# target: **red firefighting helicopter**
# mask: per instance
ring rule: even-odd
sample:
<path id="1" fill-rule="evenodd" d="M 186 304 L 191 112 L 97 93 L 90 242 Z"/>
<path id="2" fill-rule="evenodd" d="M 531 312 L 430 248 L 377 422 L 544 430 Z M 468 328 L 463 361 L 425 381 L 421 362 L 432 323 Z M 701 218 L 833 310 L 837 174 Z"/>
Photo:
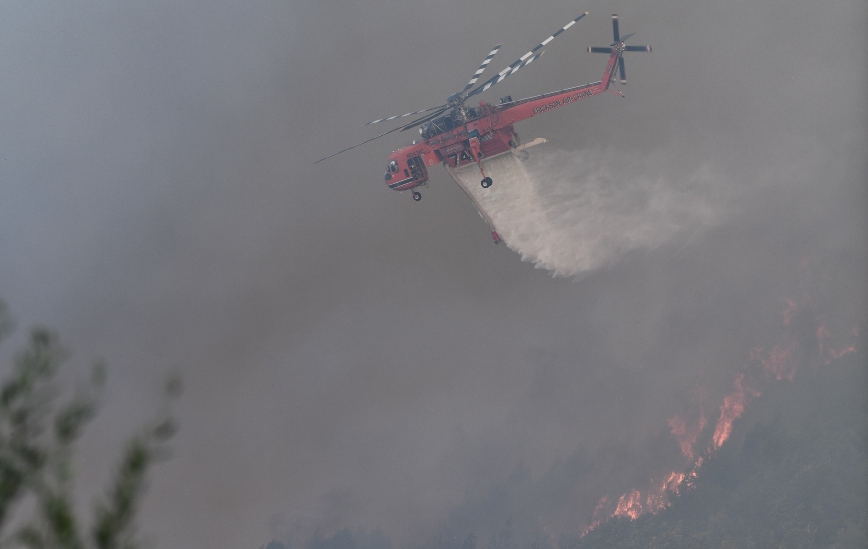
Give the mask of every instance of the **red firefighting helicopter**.
<path id="1" fill-rule="evenodd" d="M 465 101 L 497 84 L 540 57 L 544 53 L 541 49 L 588 14 L 585 11 L 490 79 L 471 90 L 501 46 L 496 46 L 487 56 L 463 90 L 448 97 L 445 104 L 425 109 L 371 121 L 367 125 L 394 120 L 423 113 L 429 114 L 314 162 L 317 163 L 394 132 L 407 130 L 418 126 L 422 139 L 391 153 L 384 178 L 389 188 L 400 191 L 411 190 L 414 201 L 421 201 L 421 194 L 415 188 L 428 183 L 427 167 L 441 162 L 452 169 L 476 162 L 482 175 L 481 186 L 488 189 L 494 182 L 485 173 L 483 161 L 508 152 L 520 146 L 520 141 L 513 125 L 520 121 L 607 91 L 623 96 L 622 92 L 609 89 L 615 81 L 616 65 L 619 71 L 621 83 L 626 84 L 625 66 L 623 56 L 625 52 L 652 51 L 650 46 L 625 45 L 632 34 L 620 37 L 618 14 L 612 14 L 613 43 L 606 47 L 587 47 L 589 52 L 610 54 L 602 80 L 517 100 L 506 95 L 496 106 L 480 100 L 478 108 L 465 106 Z M 500 240 L 496 232 L 491 231 L 496 243 Z"/>

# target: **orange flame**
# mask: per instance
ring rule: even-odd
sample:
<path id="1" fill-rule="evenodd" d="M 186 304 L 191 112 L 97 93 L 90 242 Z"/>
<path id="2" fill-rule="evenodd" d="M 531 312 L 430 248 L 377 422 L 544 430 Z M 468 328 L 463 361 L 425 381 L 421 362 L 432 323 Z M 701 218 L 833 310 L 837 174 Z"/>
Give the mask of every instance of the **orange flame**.
<path id="1" fill-rule="evenodd" d="M 663 491 L 673 492 L 677 494 L 679 493 L 679 487 L 682 481 L 685 479 L 686 475 L 682 472 L 681 473 L 673 471 L 667 478 L 664 482 L 662 488 Z"/>
<path id="2" fill-rule="evenodd" d="M 609 517 L 604 517 L 603 513 L 608 502 L 608 496 L 603 496 L 599 501 L 594 510 L 591 522 L 580 534 L 582 537 L 595 528 L 604 520 Z"/>
<path id="3" fill-rule="evenodd" d="M 633 490 L 629 494 L 625 494 L 620 497 L 613 516 L 628 516 L 632 519 L 635 519 L 644 512 L 643 511 L 641 500 L 641 493 L 637 490 Z"/>
<path id="4" fill-rule="evenodd" d="M 750 396 L 757 397 L 761 393 L 745 384 L 745 377 L 744 373 L 739 373 L 734 381 L 735 390 L 724 398 L 724 402 L 721 406 L 721 411 L 713 437 L 713 449 L 717 449 L 729 438 L 732 428 L 732 423 L 742 415 L 745 409 L 748 397 Z"/>
<path id="5" fill-rule="evenodd" d="M 667 475 L 661 483 L 649 487 L 644 496 L 639 490 L 633 490 L 622 495 L 618 501 L 612 517 L 629 517 L 634 520 L 644 513 L 656 513 L 670 505 L 670 493 L 678 494 L 680 483 L 685 479 L 685 474 L 674 471 Z M 597 510 L 606 503 L 608 498 L 603 498 L 598 505 Z M 597 519 L 587 531 L 592 529 L 601 521 Z"/>
<path id="6" fill-rule="evenodd" d="M 694 456 L 693 446 L 697 438 L 706 425 L 707 421 L 703 412 L 700 409 L 700 416 L 698 420 L 695 424 L 690 425 L 678 415 L 671 417 L 668 421 L 672 434 L 676 439 L 680 446 L 682 454 L 689 459 L 693 460 Z"/>
<path id="7" fill-rule="evenodd" d="M 795 363 L 792 359 L 797 346 L 794 342 L 790 342 L 786 347 L 775 346 L 766 357 L 760 360 L 762 370 L 768 375 L 772 376 L 779 381 L 785 378 L 791 382 L 795 374 Z"/>
<path id="8" fill-rule="evenodd" d="M 829 331 L 824 324 L 820 324 L 816 331 L 816 335 L 818 343 L 820 356 L 823 358 L 826 365 L 830 364 L 832 360 L 836 360 L 849 354 L 856 352 L 855 345 L 850 345 L 837 349 L 830 347 L 832 337 Z M 854 337 L 858 337 L 858 326 L 851 331 Z"/>

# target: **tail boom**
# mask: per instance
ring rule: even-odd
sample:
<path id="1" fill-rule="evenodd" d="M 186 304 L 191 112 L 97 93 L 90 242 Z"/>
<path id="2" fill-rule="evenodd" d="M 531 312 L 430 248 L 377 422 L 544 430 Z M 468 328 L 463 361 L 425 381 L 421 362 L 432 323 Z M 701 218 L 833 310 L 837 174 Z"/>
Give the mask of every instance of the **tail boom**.
<path id="1" fill-rule="evenodd" d="M 618 47 L 611 47 L 610 56 L 602 80 L 590 83 L 519 100 L 496 107 L 499 112 L 498 120 L 511 124 L 555 109 L 604 92 L 608 90 L 614 77 L 623 54 L 623 50 Z"/>
<path id="2" fill-rule="evenodd" d="M 563 106 L 572 104 L 586 98 L 607 91 L 604 82 L 599 81 L 524 99 L 505 105 L 498 113 L 498 121 L 511 124 Z"/>

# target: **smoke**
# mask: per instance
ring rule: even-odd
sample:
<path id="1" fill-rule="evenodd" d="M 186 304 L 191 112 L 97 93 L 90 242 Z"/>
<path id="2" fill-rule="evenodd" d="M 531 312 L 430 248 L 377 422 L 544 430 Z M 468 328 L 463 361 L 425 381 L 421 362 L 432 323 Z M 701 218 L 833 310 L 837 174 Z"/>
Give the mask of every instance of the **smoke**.
<path id="1" fill-rule="evenodd" d="M 789 313 L 805 341 L 815 336 L 830 353 L 853 355 L 845 335 L 862 321 L 866 305 L 865 1 L 847 0 L 822 8 L 807 2 L 601 2 L 399 2 L 395 0 L 178 3 L 150 0 L 125 4 L 12 2 L 5 18 L 1 133 L 6 149 L 0 205 L 0 291 L 23 328 L 37 321 L 56 327 L 82 364 L 99 355 L 111 366 L 106 406 L 82 445 L 80 502 L 113 469 L 116 447 L 147 416 L 165 370 L 177 365 L 186 380 L 175 456 L 156 471 L 140 522 L 159 547 L 257 547 L 268 535 L 285 538 L 288 532 L 379 527 L 401 547 L 447 522 L 461 542 L 476 528 L 482 547 L 514 513 L 513 532 L 580 532 L 602 496 L 609 495 L 599 514 L 613 513 L 621 495 L 658 489 L 673 469 L 681 470 L 708 448 L 724 401 L 754 347 L 788 349 L 778 333 L 783 305 L 806 284 L 825 329 Z M 310 162 L 377 134 L 363 122 L 441 103 L 465 83 L 494 44 L 502 43 L 492 74 L 585 9 L 592 15 L 547 47 L 546 57 L 479 98 L 524 97 L 598 79 L 606 59 L 582 48 L 611 42 L 610 12 L 622 14 L 622 31 L 653 45 L 655 53 L 628 57 L 629 92 L 624 100 L 607 94 L 518 125 L 522 137 L 550 139 L 481 190 L 475 166 L 467 171 L 470 192 L 499 200 L 485 205 L 507 245 L 495 246 L 465 193 L 437 166 L 421 203 L 387 189 L 381 177 L 389 153 L 411 139 L 400 131 L 313 167 Z M 767 391 L 747 403 L 722 451 L 734 446 L 747 417 L 766 403 Z M 817 268 L 811 283 L 797 280 L 794 267 L 807 256 Z"/>
<path id="2" fill-rule="evenodd" d="M 589 149 L 573 152 L 558 149 L 542 151 L 536 148 L 523 160 L 515 154 L 505 154 L 484 163 L 485 172 L 496 182 L 492 188 L 481 189 L 479 171 L 474 164 L 452 172 L 457 182 L 471 195 L 509 247 L 538 268 L 550 270 L 557 276 L 578 276 L 613 264 L 624 255 L 635 250 L 652 250 L 672 240 L 684 241 L 695 237 L 708 227 L 717 224 L 726 213 L 726 202 L 719 196 L 725 185 L 724 178 L 713 173 L 708 165 L 700 165 L 689 171 L 670 169 L 668 153 L 631 154 L 615 149 Z"/>

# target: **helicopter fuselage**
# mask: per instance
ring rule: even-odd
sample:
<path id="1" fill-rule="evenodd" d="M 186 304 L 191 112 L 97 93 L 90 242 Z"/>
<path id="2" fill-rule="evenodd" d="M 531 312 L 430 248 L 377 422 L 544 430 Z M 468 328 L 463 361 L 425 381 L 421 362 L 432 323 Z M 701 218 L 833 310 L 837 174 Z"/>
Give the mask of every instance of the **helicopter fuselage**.
<path id="1" fill-rule="evenodd" d="M 434 119 L 420 127 L 421 140 L 393 152 L 389 158 L 389 162 L 384 178 L 389 188 L 400 191 L 410 190 L 427 183 L 429 179 L 427 168 L 440 162 L 453 169 L 472 163 L 479 164 L 484 177 L 482 161 L 507 152 L 519 146 L 520 140 L 513 127 L 516 122 L 577 102 L 582 99 L 607 91 L 614 76 L 618 60 L 623 52 L 619 48 L 614 48 L 607 65 L 603 80 L 512 102 L 510 97 L 502 99 L 500 104 L 493 105 L 480 101 L 478 108 L 466 108 L 458 104 L 448 114 Z"/>
<path id="2" fill-rule="evenodd" d="M 477 109 L 467 109 L 474 115 L 462 121 L 459 113 L 453 113 L 435 120 L 421 128 L 424 139 L 393 152 L 390 156 L 385 178 L 387 185 L 394 190 L 408 190 L 427 183 L 429 178 L 427 168 L 439 163 L 455 168 L 506 152 L 518 145 L 518 137 L 511 124 L 499 124 L 496 110 L 486 103 L 481 102 Z"/>

